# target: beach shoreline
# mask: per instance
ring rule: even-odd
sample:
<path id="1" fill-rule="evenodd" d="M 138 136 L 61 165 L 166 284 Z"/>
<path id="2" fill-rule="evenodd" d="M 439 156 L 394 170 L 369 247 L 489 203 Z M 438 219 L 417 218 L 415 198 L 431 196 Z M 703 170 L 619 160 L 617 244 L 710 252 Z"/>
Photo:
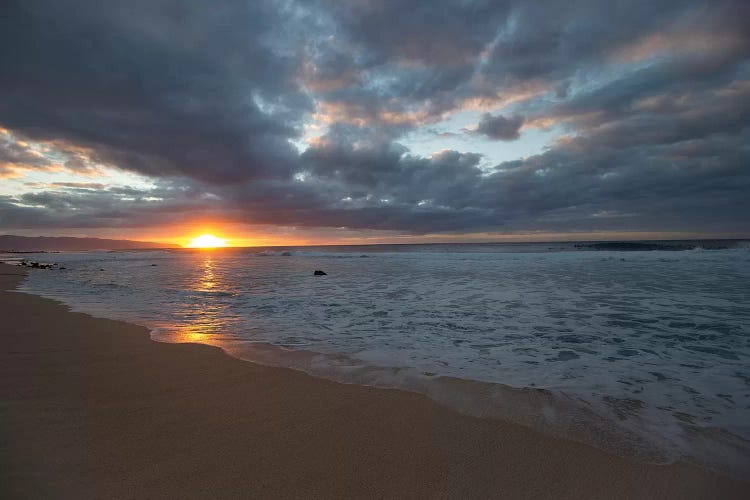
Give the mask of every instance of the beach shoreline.
<path id="1" fill-rule="evenodd" d="M 13 290 L 28 271 L 0 264 L 0 317 L 3 323 L 1 442 L 0 493 L 4 498 L 159 497 L 412 497 L 619 498 L 742 498 L 750 485 L 689 464 L 652 465 L 628 461 L 584 444 L 547 436 L 514 423 L 462 415 L 416 393 L 337 383 L 289 369 L 264 366 L 231 357 L 218 348 L 199 344 L 172 344 L 152 341 L 146 327 L 71 312 L 62 303 Z"/>

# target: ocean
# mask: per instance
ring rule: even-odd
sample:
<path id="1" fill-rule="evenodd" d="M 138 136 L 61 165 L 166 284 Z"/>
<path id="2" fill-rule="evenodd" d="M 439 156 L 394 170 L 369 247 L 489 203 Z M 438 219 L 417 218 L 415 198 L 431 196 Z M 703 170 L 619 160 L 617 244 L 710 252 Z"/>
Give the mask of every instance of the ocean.
<path id="1" fill-rule="evenodd" d="M 750 244 L 741 241 L 717 242 L 664 242 L 625 246 L 571 243 L 412 245 L 107 251 L 21 255 L 13 258 L 57 263 L 66 269 L 33 271 L 21 290 L 60 300 L 76 311 L 142 324 L 152 330 L 152 339 L 167 342 L 196 342 L 220 346 L 233 356 L 266 364 L 286 366 L 343 382 L 415 390 L 467 414 L 505 418 L 560 436 L 580 440 L 637 459 L 661 462 L 683 459 L 735 473 L 750 470 Z M 328 274 L 314 277 L 315 269 Z"/>

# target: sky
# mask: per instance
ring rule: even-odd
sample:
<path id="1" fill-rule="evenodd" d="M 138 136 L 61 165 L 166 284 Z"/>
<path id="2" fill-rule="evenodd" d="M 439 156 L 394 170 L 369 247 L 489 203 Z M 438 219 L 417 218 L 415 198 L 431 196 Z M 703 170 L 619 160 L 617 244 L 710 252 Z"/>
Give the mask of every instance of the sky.
<path id="1" fill-rule="evenodd" d="M 241 245 L 402 242 L 715 237 L 750 237 L 750 2 L 713 1 L 335 0 L 214 1 L 188 0 L 5 0 L 0 15 L 0 233 L 115 237 L 182 243 L 203 232 L 220 234 Z"/>

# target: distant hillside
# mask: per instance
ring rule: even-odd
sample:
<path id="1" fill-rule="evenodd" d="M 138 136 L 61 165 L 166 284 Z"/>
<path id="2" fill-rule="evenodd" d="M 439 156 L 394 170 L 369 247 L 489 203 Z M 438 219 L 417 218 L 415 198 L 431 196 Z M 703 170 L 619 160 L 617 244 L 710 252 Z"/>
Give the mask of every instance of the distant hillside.
<path id="1" fill-rule="evenodd" d="M 11 252 L 56 251 L 108 250 L 117 250 L 159 248 L 175 248 L 178 246 L 161 243 L 150 242 L 93 238 L 63 237 L 30 237 L 10 235 L 0 235 L 0 251 Z"/>

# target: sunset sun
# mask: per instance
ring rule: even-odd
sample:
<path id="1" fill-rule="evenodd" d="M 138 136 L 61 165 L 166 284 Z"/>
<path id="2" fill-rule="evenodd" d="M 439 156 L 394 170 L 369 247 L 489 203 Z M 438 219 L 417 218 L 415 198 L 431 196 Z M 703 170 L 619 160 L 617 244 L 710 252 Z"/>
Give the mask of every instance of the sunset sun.
<path id="1" fill-rule="evenodd" d="M 224 247 L 228 245 L 225 239 L 217 237 L 211 234 L 203 234 L 191 239 L 187 246 L 189 248 L 211 248 Z"/>

